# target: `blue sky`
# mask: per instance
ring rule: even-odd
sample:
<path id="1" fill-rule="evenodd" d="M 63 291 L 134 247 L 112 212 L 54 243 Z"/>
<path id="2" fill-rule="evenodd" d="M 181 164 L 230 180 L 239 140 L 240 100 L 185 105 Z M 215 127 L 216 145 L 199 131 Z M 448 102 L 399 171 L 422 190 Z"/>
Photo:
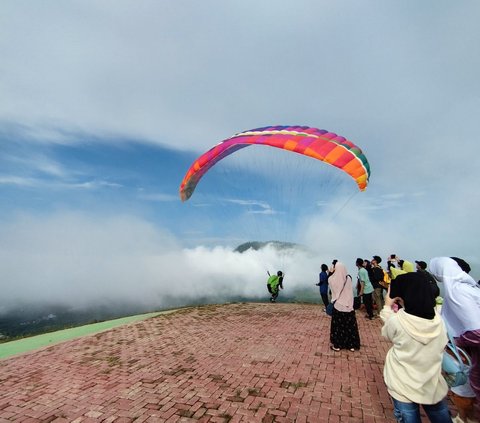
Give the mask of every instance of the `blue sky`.
<path id="1" fill-rule="evenodd" d="M 222 2 L 224 1 L 85 1 L 3 2 L 0 17 L 0 249 L 1 310 L 17 302 L 105 298 L 125 299 L 161 306 L 165 292 L 180 296 L 224 292 L 226 280 L 239 279 L 234 290 L 262 297 L 265 270 L 287 265 L 292 285 L 313 284 L 319 264 L 338 257 L 353 269 L 355 257 L 396 253 L 403 258 L 426 260 L 437 255 L 464 256 L 478 273 L 480 227 L 477 223 L 479 161 L 476 150 L 480 110 L 479 2 L 473 1 L 380 2 L 370 1 Z M 327 129 L 347 137 L 363 149 L 372 167 L 371 184 L 362 194 L 349 179 L 290 155 L 250 148 L 226 160 L 202 180 L 190 202 L 180 203 L 177 189 L 192 160 L 216 143 L 242 130 L 276 124 L 305 125 Z M 240 257 L 230 254 L 233 245 L 256 236 L 265 239 L 282 237 L 309 246 L 312 255 L 279 260 L 272 251 Z"/>

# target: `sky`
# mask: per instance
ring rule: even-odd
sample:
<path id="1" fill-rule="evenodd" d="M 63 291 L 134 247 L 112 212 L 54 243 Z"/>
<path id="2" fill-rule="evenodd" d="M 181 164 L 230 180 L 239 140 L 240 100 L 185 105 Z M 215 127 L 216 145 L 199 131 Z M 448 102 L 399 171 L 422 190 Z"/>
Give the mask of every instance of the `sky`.
<path id="1" fill-rule="evenodd" d="M 222 301 L 232 294 L 264 298 L 266 271 L 286 270 L 285 286 L 314 288 L 321 264 L 338 258 L 355 274 L 354 258 L 395 253 L 406 260 L 425 260 L 441 255 L 464 257 L 471 265 L 473 278 L 480 279 L 478 170 L 480 161 L 476 154 L 480 121 L 479 1 L 372 1 L 199 1 L 4 1 L 0 5 L 0 291 L 0 313 L 6 313 L 20 304 L 62 302 L 75 306 L 128 301 L 155 309 L 168 306 L 168 298 L 194 298 L 207 294 Z M 306 125 L 338 133 L 361 147 L 371 166 L 371 179 L 365 192 L 358 192 L 353 181 L 338 170 L 310 159 L 264 147 L 244 149 L 218 163 L 200 182 L 191 200 L 181 203 L 178 193 L 180 182 L 194 159 L 217 143 L 241 131 L 270 125 Z M 272 239 L 299 243 L 307 249 L 286 255 L 267 249 L 240 255 L 232 250 L 243 241 Z"/>

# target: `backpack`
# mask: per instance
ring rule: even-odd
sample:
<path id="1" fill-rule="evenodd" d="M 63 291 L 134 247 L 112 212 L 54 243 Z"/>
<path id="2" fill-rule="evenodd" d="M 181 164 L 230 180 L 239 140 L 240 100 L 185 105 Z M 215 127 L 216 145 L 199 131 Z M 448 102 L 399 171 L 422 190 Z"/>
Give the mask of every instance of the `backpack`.
<path id="1" fill-rule="evenodd" d="M 383 281 L 380 282 L 380 283 L 384 288 L 388 288 L 389 284 L 391 283 L 391 279 L 388 273 L 383 269 L 382 268 L 383 274 Z"/>
<path id="2" fill-rule="evenodd" d="M 467 383 L 471 366 L 472 364 L 469 355 L 463 350 L 455 345 L 454 341 L 450 334 L 447 332 L 449 340 L 445 348 L 442 361 L 442 373 L 449 387 L 455 387 Z"/>

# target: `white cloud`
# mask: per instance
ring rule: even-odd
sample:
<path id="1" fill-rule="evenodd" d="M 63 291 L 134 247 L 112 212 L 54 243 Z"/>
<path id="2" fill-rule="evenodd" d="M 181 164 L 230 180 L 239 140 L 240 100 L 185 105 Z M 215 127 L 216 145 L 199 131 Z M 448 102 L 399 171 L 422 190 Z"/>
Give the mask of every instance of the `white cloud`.
<path id="1" fill-rule="evenodd" d="M 81 160 L 71 167 L 49 154 L 50 143 L 67 146 L 80 141 L 94 148 L 96 144 L 132 142 L 162 144 L 178 150 L 202 151 L 238 131 L 271 124 L 303 124 L 334 130 L 361 146 L 373 171 L 367 191 L 349 198 L 338 181 L 342 172 L 299 180 L 294 191 L 271 192 L 273 198 L 285 199 L 307 215 L 300 223 L 285 221 L 284 226 L 318 253 L 318 263 L 336 257 L 350 263 L 359 255 L 396 253 L 410 259 L 459 254 L 478 266 L 479 210 L 477 138 L 480 112 L 480 57 L 477 53 L 480 34 L 478 2 L 406 1 L 399 3 L 306 0 L 298 2 L 255 1 L 229 2 L 218 0 L 176 2 L 84 1 L 62 2 L 47 0 L 40 2 L 3 1 L 0 19 L 0 142 L 17 142 L 11 156 L 0 150 L 0 188 L 33 188 L 39 199 L 48 190 L 75 190 L 94 194 L 85 203 L 95 208 L 100 188 L 124 188 L 131 179 L 115 179 L 81 165 Z M 250 285 L 264 276 L 257 263 L 270 258 L 247 254 L 238 257 L 226 249 L 201 248 L 184 251 L 170 233 L 122 210 L 125 200 L 109 218 L 87 214 L 30 215 L 1 221 L 0 279 L 7 298 L 32 295 L 43 301 L 53 298 L 131 297 L 134 301 L 160 301 L 166 291 L 188 296 L 204 283 L 209 292 L 225 285 L 231 274 L 221 272 L 225 266 L 241 281 L 233 289 L 257 289 Z M 260 179 L 271 172 L 281 188 L 293 170 L 284 170 L 287 159 L 272 173 L 272 165 L 282 154 L 244 149 L 228 159 L 229 187 L 215 194 L 224 199 L 242 183 L 237 178 L 242 171 L 252 171 Z M 240 228 L 252 228 L 255 218 L 260 229 L 270 233 L 277 220 L 286 216 L 254 186 L 245 195 L 260 212 L 230 223 Z M 229 220 L 213 221 L 208 213 L 185 226 L 185 235 L 196 236 L 199 245 L 230 242 L 216 234 L 215 227 Z M 138 199 L 167 208 L 176 198 L 166 192 L 136 191 Z M 207 210 L 213 203 L 198 191 L 189 207 Z M 305 197 L 318 206 L 308 215 Z M 148 185 L 135 173 L 135 188 Z M 31 152 L 32 142 L 42 144 Z M 298 275 L 309 278 L 299 267 Z"/>
<path id="2" fill-rule="evenodd" d="M 346 263 L 350 271 L 355 271 L 354 263 L 357 257 L 370 259 L 375 253 L 385 259 L 388 255 L 394 253 L 403 258 L 410 260 L 427 260 L 436 256 L 458 256 L 468 261 L 474 269 L 473 275 L 480 272 L 480 262 L 477 252 L 477 240 L 480 236 L 480 228 L 473 223 L 477 220 L 477 211 L 480 206 L 480 200 L 460 188 L 454 193 L 442 196 L 442 192 L 426 196 L 413 196 L 397 199 L 385 199 L 386 205 L 383 211 L 368 208 L 369 196 L 357 196 L 350 206 L 333 216 L 325 212 L 310 217 L 304 221 L 301 239 L 321 256 L 333 256 Z"/>
<path id="3" fill-rule="evenodd" d="M 375 138 L 392 148 L 398 139 L 414 138 L 418 128 L 430 122 L 455 123 L 460 116 L 464 126 L 475 125 L 478 107 L 474 102 L 480 63 L 475 51 L 479 33 L 476 19 L 480 6 L 471 2 L 455 8 L 445 3 L 428 3 L 430 8 L 412 1 L 380 7 L 376 2 L 341 1 L 333 3 L 305 1 L 280 5 L 275 1 L 230 3 L 211 0 L 199 4 L 193 1 L 182 3 L 142 2 L 142 6 L 126 1 L 101 3 L 89 1 L 63 3 L 44 1 L 41 5 L 10 1 L 3 5 L 0 38 L 2 65 L 0 119 L 23 127 L 38 139 L 71 142 L 73 133 L 86 133 L 104 137 L 141 139 L 182 149 L 193 148 L 201 150 L 236 132 L 253 127 L 284 122 L 320 126 L 355 136 L 365 146 L 375 146 Z"/>
<path id="4" fill-rule="evenodd" d="M 48 176 L 60 178 L 65 177 L 68 173 L 62 164 L 54 160 L 46 155 L 28 151 L 22 151 L 15 153 L 17 154 L 4 152 L 1 157 L 1 161 L 6 165 L 13 167 L 19 171 L 28 173 L 37 172 L 45 176 Z"/>
<path id="5" fill-rule="evenodd" d="M 0 185 L 10 185 L 28 187 L 32 187 L 38 185 L 38 180 L 37 180 L 33 178 L 28 178 L 9 175 L 0 175 Z"/>
<path id="6" fill-rule="evenodd" d="M 63 183 L 59 185 L 63 187 L 64 188 L 72 188 L 87 189 L 87 190 L 107 187 L 108 188 L 119 188 L 123 186 L 120 184 L 102 180 L 93 180 L 91 181 L 73 183 L 67 184 L 69 183 Z"/>
<path id="7" fill-rule="evenodd" d="M 141 192 L 138 197 L 139 199 L 147 201 L 158 202 L 169 202 L 178 201 L 178 196 L 174 195 L 167 194 L 161 193 L 147 193 Z"/>
<path id="8" fill-rule="evenodd" d="M 84 190 L 97 190 L 103 188 L 122 188 L 121 184 L 100 180 L 96 180 L 81 182 L 68 182 L 60 180 L 29 177 L 24 177 L 9 175 L 0 175 L 0 185 L 8 185 L 20 187 L 54 190 L 56 189 L 69 190 L 79 189 Z"/>
<path id="9" fill-rule="evenodd" d="M 286 286 L 292 288 L 312 284 L 316 281 L 317 261 L 302 253 L 294 254 L 279 254 L 273 249 L 268 248 L 260 252 L 249 251 L 243 254 L 237 253 L 226 247 L 198 247 L 190 249 L 183 249 L 168 230 L 161 229 L 144 220 L 130 216 L 103 216 L 74 213 L 59 213 L 43 217 L 24 215 L 0 224 L 0 311 L 7 311 L 19 303 L 59 303 L 79 307 L 98 304 L 120 304 L 124 303 L 158 308 L 167 307 L 172 298 L 185 303 L 190 300 L 207 296 L 220 301 L 242 294 L 251 298 L 266 298 L 266 270 L 275 271 L 281 268 L 287 272 Z"/>
<path id="10" fill-rule="evenodd" d="M 252 214 L 265 214 L 270 215 L 279 213 L 273 209 L 268 203 L 255 200 L 226 199 L 227 202 L 241 206 L 245 208 L 247 213 Z"/>

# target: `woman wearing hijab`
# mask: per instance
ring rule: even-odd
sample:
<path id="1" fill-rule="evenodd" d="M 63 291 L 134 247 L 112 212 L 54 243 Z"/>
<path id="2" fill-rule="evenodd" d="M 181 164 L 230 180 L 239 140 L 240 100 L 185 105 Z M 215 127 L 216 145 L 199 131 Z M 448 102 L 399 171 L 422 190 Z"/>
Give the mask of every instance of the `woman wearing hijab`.
<path id="1" fill-rule="evenodd" d="M 443 297 L 442 315 L 450 333 L 455 339 L 457 345 L 466 349 L 470 356 L 472 361 L 469 377 L 470 384 L 476 396 L 478 404 L 480 401 L 480 288 L 473 278 L 466 272 L 471 270 L 469 265 L 461 259 L 445 257 L 436 257 L 429 262 L 430 273 L 443 284 Z"/>
<path id="2" fill-rule="evenodd" d="M 431 423 L 451 423 L 452 421 L 445 398 L 448 392 L 448 386 L 441 372 L 443 351 L 448 340 L 444 324 L 441 318 L 435 311 L 435 301 L 428 281 L 420 275 L 416 273 L 409 272 L 398 276 L 392 281 L 385 300 L 385 305 L 380 314 L 384 324 L 381 334 L 393 343 L 386 356 L 383 374 L 385 383 L 394 405 L 394 415 L 398 422 L 409 423 L 421 423 L 420 410 L 421 404 Z M 397 312 L 393 311 L 395 303 L 400 306 Z"/>
<path id="3" fill-rule="evenodd" d="M 360 349 L 360 338 L 354 309 L 353 308 L 353 296 L 352 279 L 343 263 L 337 262 L 335 265 L 335 271 L 330 275 L 328 280 L 332 296 L 331 300 L 334 302 L 330 335 L 331 349 L 338 352 L 342 349 L 348 349 L 353 352 L 356 349 Z"/>

